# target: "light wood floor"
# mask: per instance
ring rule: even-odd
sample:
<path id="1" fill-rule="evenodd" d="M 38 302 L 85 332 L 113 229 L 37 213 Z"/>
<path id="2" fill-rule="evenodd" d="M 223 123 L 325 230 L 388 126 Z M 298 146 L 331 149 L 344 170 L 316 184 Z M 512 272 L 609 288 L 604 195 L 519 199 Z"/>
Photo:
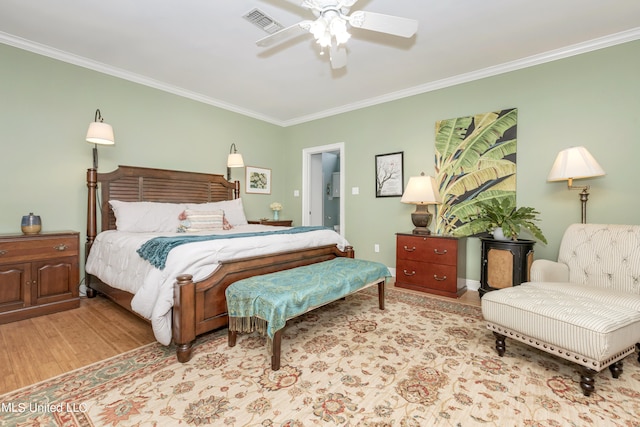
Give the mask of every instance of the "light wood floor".
<path id="1" fill-rule="evenodd" d="M 0 325 L 0 394 L 15 390 L 23 387 L 114 356 L 155 341 L 150 324 L 101 296 L 92 299 L 82 298 L 79 308 L 11 323 Z"/>
<path id="2" fill-rule="evenodd" d="M 91 299 L 82 298 L 80 308 L 12 323 L 0 325 L 0 395 L 8 392 L 30 385 L 117 355 L 155 341 L 150 324 L 142 319 L 128 312 L 105 298 L 98 297 Z M 462 303 L 479 306 L 480 299 L 477 291 L 467 291 L 458 301 Z M 415 291 L 394 288 L 403 291 L 421 294 Z"/>

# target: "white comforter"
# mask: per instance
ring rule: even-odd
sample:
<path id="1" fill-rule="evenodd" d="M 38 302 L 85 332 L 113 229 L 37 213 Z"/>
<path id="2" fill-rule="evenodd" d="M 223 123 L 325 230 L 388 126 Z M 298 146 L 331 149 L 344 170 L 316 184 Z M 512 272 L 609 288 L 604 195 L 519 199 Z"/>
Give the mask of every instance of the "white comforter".
<path id="1" fill-rule="evenodd" d="M 99 234 L 93 244 L 85 266 L 86 271 L 111 286 L 134 294 L 132 302 L 132 309 L 143 317 L 150 319 L 156 339 L 165 346 L 171 342 L 171 309 L 173 305 L 173 287 L 176 277 L 181 274 L 191 274 L 196 282 L 202 280 L 215 270 L 219 262 L 231 259 L 248 257 L 331 244 L 336 244 L 342 251 L 349 243 L 337 233 L 328 229 L 295 234 L 282 234 L 230 239 L 221 239 L 181 245 L 170 251 L 164 270 L 159 270 L 138 255 L 136 251 L 144 242 L 159 235 L 155 233 L 133 233 L 117 231 L 106 231 Z M 232 230 L 218 232 L 222 234 L 241 233 L 263 231 L 274 231 L 275 227 L 260 225 L 235 226 Z M 171 233 L 163 233 L 162 236 L 171 236 Z"/>

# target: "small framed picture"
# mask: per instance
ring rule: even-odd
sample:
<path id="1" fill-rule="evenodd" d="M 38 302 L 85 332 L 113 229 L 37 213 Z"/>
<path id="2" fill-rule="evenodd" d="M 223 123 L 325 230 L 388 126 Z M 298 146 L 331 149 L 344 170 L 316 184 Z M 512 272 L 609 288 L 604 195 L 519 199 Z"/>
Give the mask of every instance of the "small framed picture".
<path id="1" fill-rule="evenodd" d="M 401 197 L 403 193 L 404 180 L 403 179 L 403 152 L 392 153 L 377 155 L 375 157 L 376 187 L 376 197 Z"/>
<path id="2" fill-rule="evenodd" d="M 246 175 L 245 180 L 246 186 L 245 191 L 246 193 L 265 194 L 271 194 L 271 169 L 250 166 L 246 166 Z"/>

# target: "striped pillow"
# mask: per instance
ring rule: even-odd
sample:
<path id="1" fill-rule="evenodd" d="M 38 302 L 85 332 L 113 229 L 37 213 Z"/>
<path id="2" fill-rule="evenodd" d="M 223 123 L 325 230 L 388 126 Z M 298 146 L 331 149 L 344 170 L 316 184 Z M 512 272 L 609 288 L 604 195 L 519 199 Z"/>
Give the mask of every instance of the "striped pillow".
<path id="1" fill-rule="evenodd" d="M 187 209 L 185 212 L 186 220 L 184 225 L 185 231 L 190 232 L 210 231 L 223 229 L 224 217 L 224 210 L 200 211 Z"/>

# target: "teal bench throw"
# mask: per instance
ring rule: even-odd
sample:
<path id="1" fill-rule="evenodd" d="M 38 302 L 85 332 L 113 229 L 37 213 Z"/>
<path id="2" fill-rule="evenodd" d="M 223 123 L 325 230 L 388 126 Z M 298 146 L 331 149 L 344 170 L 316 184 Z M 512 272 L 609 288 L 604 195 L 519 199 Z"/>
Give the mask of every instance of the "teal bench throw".
<path id="1" fill-rule="evenodd" d="M 234 347 L 237 332 L 250 332 L 257 331 L 267 336 L 272 355 L 272 370 L 278 370 L 280 366 L 280 333 L 287 321 L 311 310 L 342 298 L 365 287 L 378 284 L 380 310 L 384 308 L 384 283 L 390 274 L 388 268 L 381 263 L 344 257 L 339 257 L 331 260 L 264 275 L 255 276 L 234 282 L 225 291 L 229 321 L 229 346 Z"/>

